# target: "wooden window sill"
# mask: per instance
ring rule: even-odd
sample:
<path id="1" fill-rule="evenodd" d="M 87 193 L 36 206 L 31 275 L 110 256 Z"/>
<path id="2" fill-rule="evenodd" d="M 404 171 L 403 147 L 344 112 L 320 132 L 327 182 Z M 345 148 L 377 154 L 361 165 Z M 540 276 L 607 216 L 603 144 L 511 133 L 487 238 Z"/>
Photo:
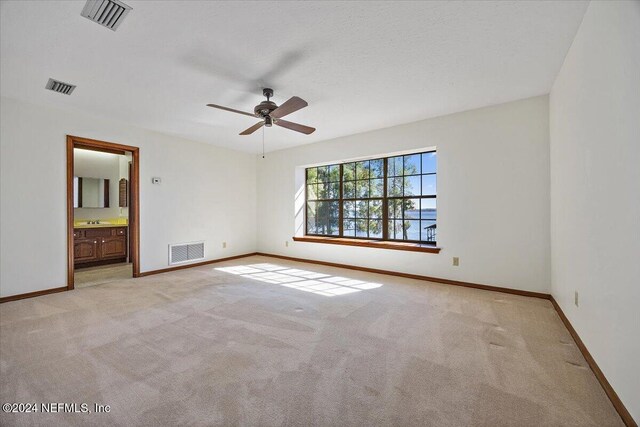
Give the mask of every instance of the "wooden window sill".
<path id="1" fill-rule="evenodd" d="M 300 237 L 293 237 L 293 240 L 297 242 L 302 242 L 330 244 L 366 247 L 384 249 L 432 253 L 439 253 L 441 248 L 435 246 L 413 243 L 412 243 L 372 240 L 343 238 L 335 237 L 309 236 L 304 236 Z"/>

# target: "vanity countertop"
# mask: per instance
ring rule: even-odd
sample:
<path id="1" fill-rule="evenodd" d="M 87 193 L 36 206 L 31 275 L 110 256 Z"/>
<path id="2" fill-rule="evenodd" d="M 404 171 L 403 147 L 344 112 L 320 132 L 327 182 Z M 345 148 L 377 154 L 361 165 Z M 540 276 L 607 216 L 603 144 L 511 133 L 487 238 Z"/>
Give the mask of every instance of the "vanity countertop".
<path id="1" fill-rule="evenodd" d="M 74 225 L 74 229 L 81 229 L 98 228 L 102 228 L 123 227 L 128 227 L 128 224 L 115 224 L 101 223 L 99 224 L 82 224 L 78 225 L 78 224 Z"/>

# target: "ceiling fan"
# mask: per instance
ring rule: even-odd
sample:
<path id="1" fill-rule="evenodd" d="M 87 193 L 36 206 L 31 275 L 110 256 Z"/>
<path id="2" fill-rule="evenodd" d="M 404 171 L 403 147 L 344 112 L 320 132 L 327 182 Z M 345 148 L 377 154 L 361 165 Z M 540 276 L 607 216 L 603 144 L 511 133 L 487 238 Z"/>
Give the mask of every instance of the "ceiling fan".
<path id="1" fill-rule="evenodd" d="M 246 112 L 226 107 L 213 104 L 207 104 L 207 106 L 261 119 L 262 120 L 239 134 L 240 135 L 249 135 L 264 126 L 270 127 L 274 124 L 285 128 L 306 134 L 311 134 L 316 130 L 315 128 L 284 120 L 281 118 L 305 107 L 309 104 L 299 97 L 294 96 L 279 106 L 269 99 L 273 96 L 273 90 L 270 88 L 263 88 L 263 94 L 268 100 L 263 101 L 254 108 L 254 113 Z"/>

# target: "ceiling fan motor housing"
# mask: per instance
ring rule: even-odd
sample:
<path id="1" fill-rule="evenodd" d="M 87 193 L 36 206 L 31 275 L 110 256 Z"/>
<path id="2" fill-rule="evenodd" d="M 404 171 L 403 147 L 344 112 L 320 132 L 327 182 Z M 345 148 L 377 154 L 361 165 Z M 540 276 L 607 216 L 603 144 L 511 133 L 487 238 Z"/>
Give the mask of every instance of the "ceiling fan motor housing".
<path id="1" fill-rule="evenodd" d="M 278 108 L 277 104 L 271 101 L 263 101 L 254 108 L 254 112 L 258 117 L 262 117 L 262 118 L 266 117 L 273 111 L 277 108 Z"/>
<path id="2" fill-rule="evenodd" d="M 274 121 L 269 116 L 271 112 L 279 107 L 273 102 L 269 100 L 273 95 L 273 89 L 269 88 L 263 88 L 263 95 L 268 99 L 258 104 L 254 109 L 254 113 L 259 117 L 265 119 L 265 126 L 270 127 Z"/>

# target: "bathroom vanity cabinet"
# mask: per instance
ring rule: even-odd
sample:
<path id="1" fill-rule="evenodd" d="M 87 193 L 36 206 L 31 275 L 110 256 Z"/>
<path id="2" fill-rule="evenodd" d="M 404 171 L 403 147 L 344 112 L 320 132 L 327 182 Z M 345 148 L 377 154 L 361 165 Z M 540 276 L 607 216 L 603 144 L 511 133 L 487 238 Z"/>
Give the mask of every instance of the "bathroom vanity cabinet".
<path id="1" fill-rule="evenodd" d="M 126 262 L 128 255 L 128 247 L 127 243 L 128 231 L 128 226 L 100 226 L 93 228 L 84 227 L 82 228 L 74 228 L 74 264 L 77 268 L 121 262 Z"/>

